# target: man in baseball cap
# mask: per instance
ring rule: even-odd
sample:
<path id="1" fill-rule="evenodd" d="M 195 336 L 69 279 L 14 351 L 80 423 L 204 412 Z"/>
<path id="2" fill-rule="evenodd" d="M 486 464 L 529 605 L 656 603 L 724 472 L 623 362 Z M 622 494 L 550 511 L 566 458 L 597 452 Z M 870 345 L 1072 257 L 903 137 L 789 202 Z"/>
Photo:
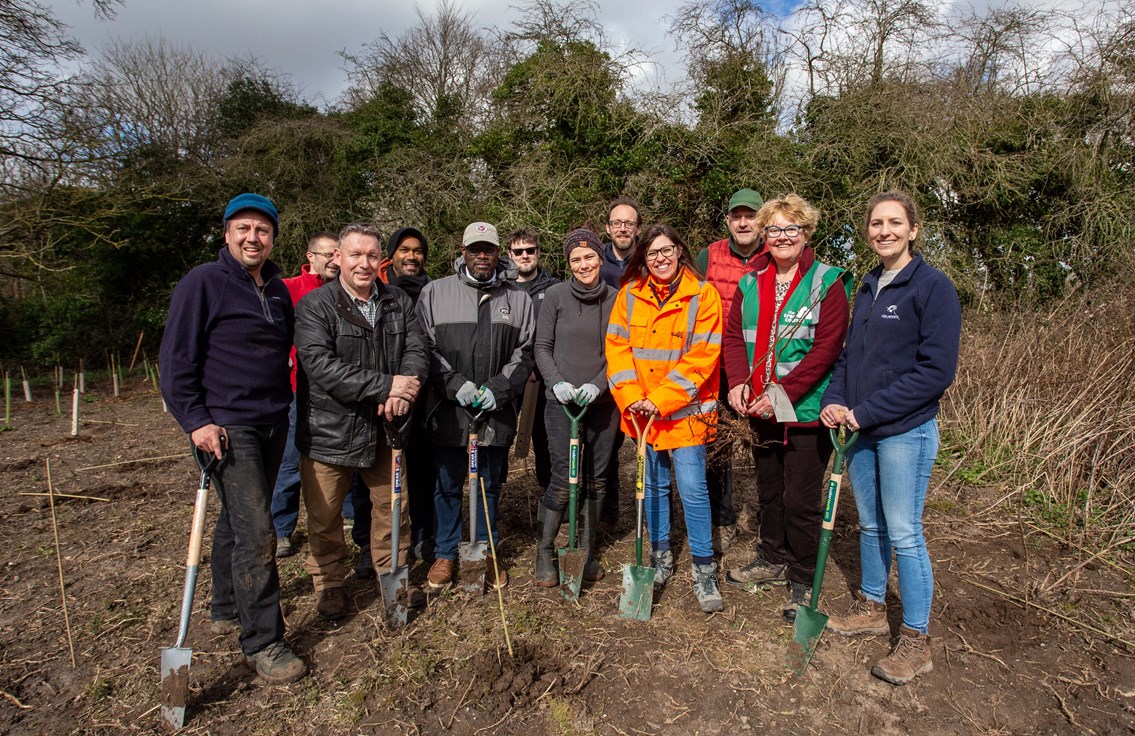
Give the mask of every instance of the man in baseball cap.
<path id="1" fill-rule="evenodd" d="M 516 402 L 523 392 L 534 365 L 533 349 L 535 322 L 532 301 L 516 283 L 516 271 L 510 261 L 499 259 L 500 240 L 495 225 L 476 221 L 463 230 L 461 253 L 454 262 L 455 274 L 429 283 L 423 288 L 417 304 L 418 319 L 433 350 L 426 403 L 438 474 L 435 495 L 436 558 L 427 576 L 427 587 L 436 592 L 451 584 L 456 568 L 458 545 L 462 538 L 462 501 L 468 476 L 466 444 L 471 414 L 481 413 L 479 471 L 487 498 L 490 530 L 485 528 L 484 509 L 477 511 L 475 541 L 486 542 L 490 533 L 497 546 L 496 516 L 498 501 L 517 424 Z M 492 559 L 485 566 L 488 585 L 501 588 L 509 581 L 503 569 L 498 579 Z"/>

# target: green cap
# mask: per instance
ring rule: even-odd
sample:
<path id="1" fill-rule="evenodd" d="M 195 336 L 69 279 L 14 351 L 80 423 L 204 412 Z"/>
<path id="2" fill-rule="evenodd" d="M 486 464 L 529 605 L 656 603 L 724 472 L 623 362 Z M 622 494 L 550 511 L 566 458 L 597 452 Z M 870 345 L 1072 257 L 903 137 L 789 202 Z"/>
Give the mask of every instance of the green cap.
<path id="1" fill-rule="evenodd" d="M 752 189 L 747 188 L 739 190 L 733 194 L 729 202 L 727 212 L 732 212 L 732 210 L 738 207 L 747 207 L 755 211 L 759 210 L 763 206 L 763 201 L 759 193 Z"/>

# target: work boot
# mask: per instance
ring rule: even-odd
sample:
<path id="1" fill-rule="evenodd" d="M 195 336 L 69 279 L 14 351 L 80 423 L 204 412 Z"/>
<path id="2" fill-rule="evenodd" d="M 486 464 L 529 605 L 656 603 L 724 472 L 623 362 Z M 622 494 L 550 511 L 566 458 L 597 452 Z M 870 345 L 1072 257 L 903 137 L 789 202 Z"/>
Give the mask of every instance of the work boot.
<path id="1" fill-rule="evenodd" d="M 933 668 L 929 636 L 901 624 L 898 639 L 890 654 L 878 661 L 870 671 L 873 675 L 892 684 L 899 685 L 906 684 L 919 675 L 931 672 Z"/>
<path id="2" fill-rule="evenodd" d="M 886 604 L 868 600 L 860 591 L 856 590 L 847 612 L 841 616 L 834 615 L 830 617 L 826 625 L 827 629 L 846 637 L 861 635 L 884 635 L 890 631 L 886 616 Z"/>
<path id="3" fill-rule="evenodd" d="M 277 536 L 276 545 L 275 557 L 280 558 L 285 558 L 294 555 L 298 550 L 297 546 L 293 541 L 291 536 Z"/>
<path id="4" fill-rule="evenodd" d="M 717 569 L 716 563 L 712 562 L 705 565 L 693 564 L 693 588 L 701 609 L 705 613 L 719 612 L 724 610 L 723 600 L 720 592 L 716 573 Z"/>
<path id="5" fill-rule="evenodd" d="M 212 620 L 210 623 L 210 630 L 213 635 L 220 636 L 226 636 L 231 634 L 240 632 L 240 626 L 239 619 L 234 618 L 232 619 L 224 619 Z"/>
<path id="6" fill-rule="evenodd" d="M 323 590 L 318 593 L 317 612 L 320 617 L 326 620 L 337 620 L 346 616 L 348 608 L 346 590 L 342 586 Z"/>
<path id="7" fill-rule="evenodd" d="M 438 592 L 451 585 L 453 580 L 456 564 L 455 560 L 441 558 L 437 558 L 431 566 L 427 576 L 427 587 L 432 592 Z"/>
<path id="8" fill-rule="evenodd" d="M 299 680 L 307 674 L 307 668 L 303 661 L 296 656 L 283 641 L 276 641 L 259 651 L 251 655 L 246 655 L 245 660 L 247 665 L 255 670 L 260 677 L 270 684 L 285 684 Z"/>
<path id="9" fill-rule="evenodd" d="M 737 525 L 728 525 L 714 526 L 712 532 L 712 549 L 716 554 L 723 555 L 729 551 L 733 542 L 738 535 Z"/>
<path id="10" fill-rule="evenodd" d="M 802 583 L 790 580 L 788 583 L 789 595 L 789 599 L 782 610 L 782 614 L 785 620 L 789 622 L 795 622 L 798 606 L 802 605 L 807 606 L 810 601 L 812 590 L 812 586 L 806 583 Z"/>
<path id="11" fill-rule="evenodd" d="M 355 574 L 357 578 L 364 580 L 372 579 L 376 577 L 376 573 L 371 554 L 371 549 L 369 545 L 360 548 L 355 565 Z"/>
<path id="12" fill-rule="evenodd" d="M 539 537 L 538 542 L 534 576 L 538 586 L 546 588 L 556 587 L 559 583 L 558 575 L 554 561 L 556 556 L 555 543 L 559 530 L 564 512 L 547 509 L 542 503 L 538 504 L 537 525 Z"/>
<path id="13" fill-rule="evenodd" d="M 599 512 L 602 501 L 602 496 L 590 498 L 584 502 L 584 512 L 580 517 L 579 542 L 580 548 L 586 553 L 586 559 L 583 572 L 583 580 L 590 583 L 597 582 L 605 576 L 605 572 L 597 560 L 597 537 Z"/>
<path id="14" fill-rule="evenodd" d="M 752 592 L 756 587 L 786 580 L 786 565 L 772 563 L 767 560 L 762 552 L 758 549 L 754 560 L 747 565 L 729 570 L 726 574 L 727 582 Z"/>
<path id="15" fill-rule="evenodd" d="M 496 590 L 505 588 L 508 584 L 509 580 L 507 569 L 502 566 L 499 569 L 499 581 L 497 575 L 498 566 L 501 562 L 498 557 L 495 561 L 492 556 L 486 557 L 486 567 L 485 580 L 490 590 Z"/>
<path id="16" fill-rule="evenodd" d="M 652 566 L 655 568 L 655 573 L 653 585 L 655 590 L 661 590 L 672 575 L 674 567 L 674 558 L 671 550 L 667 549 L 665 550 L 652 550 L 651 555 Z"/>

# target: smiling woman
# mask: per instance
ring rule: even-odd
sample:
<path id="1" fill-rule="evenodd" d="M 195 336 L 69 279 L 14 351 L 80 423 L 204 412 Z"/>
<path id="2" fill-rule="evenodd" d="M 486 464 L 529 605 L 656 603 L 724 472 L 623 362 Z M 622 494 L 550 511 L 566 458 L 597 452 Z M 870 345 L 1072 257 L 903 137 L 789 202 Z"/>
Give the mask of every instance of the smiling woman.
<path id="1" fill-rule="evenodd" d="M 606 340 L 609 382 L 620 412 L 657 417 L 647 435 L 646 480 L 646 507 L 656 588 L 661 588 L 674 572 L 674 556 L 670 549 L 670 476 L 673 469 L 682 501 L 693 570 L 694 592 L 704 613 L 724 610 L 711 543 L 711 522 L 706 470 L 706 445 L 716 433 L 722 317 L 720 296 L 714 287 L 701 279 L 682 237 L 670 225 L 655 224 L 644 232 L 622 276 L 623 286 L 615 300 Z M 623 431 L 636 436 L 632 423 L 624 416 Z"/>

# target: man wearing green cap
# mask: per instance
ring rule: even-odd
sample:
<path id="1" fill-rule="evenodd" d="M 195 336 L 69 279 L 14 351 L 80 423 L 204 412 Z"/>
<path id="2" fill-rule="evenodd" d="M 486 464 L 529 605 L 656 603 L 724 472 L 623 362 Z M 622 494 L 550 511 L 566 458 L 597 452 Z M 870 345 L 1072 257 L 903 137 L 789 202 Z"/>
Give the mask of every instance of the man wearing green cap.
<path id="1" fill-rule="evenodd" d="M 754 190 L 746 188 L 733 193 L 725 217 L 730 236 L 710 244 L 696 258 L 696 266 L 721 295 L 723 315 L 727 317 L 740 279 L 751 270 L 753 258 L 762 250 L 764 239 L 756 224 L 757 212 L 763 204 L 761 196 Z M 726 553 L 737 533 L 736 526 L 737 520 L 732 501 L 732 476 L 730 462 L 710 462 L 706 468 L 713 526 L 713 549 L 720 554 Z M 721 406 L 728 406 L 725 387 L 729 385 L 725 376 L 722 362 L 722 385 Z"/>

